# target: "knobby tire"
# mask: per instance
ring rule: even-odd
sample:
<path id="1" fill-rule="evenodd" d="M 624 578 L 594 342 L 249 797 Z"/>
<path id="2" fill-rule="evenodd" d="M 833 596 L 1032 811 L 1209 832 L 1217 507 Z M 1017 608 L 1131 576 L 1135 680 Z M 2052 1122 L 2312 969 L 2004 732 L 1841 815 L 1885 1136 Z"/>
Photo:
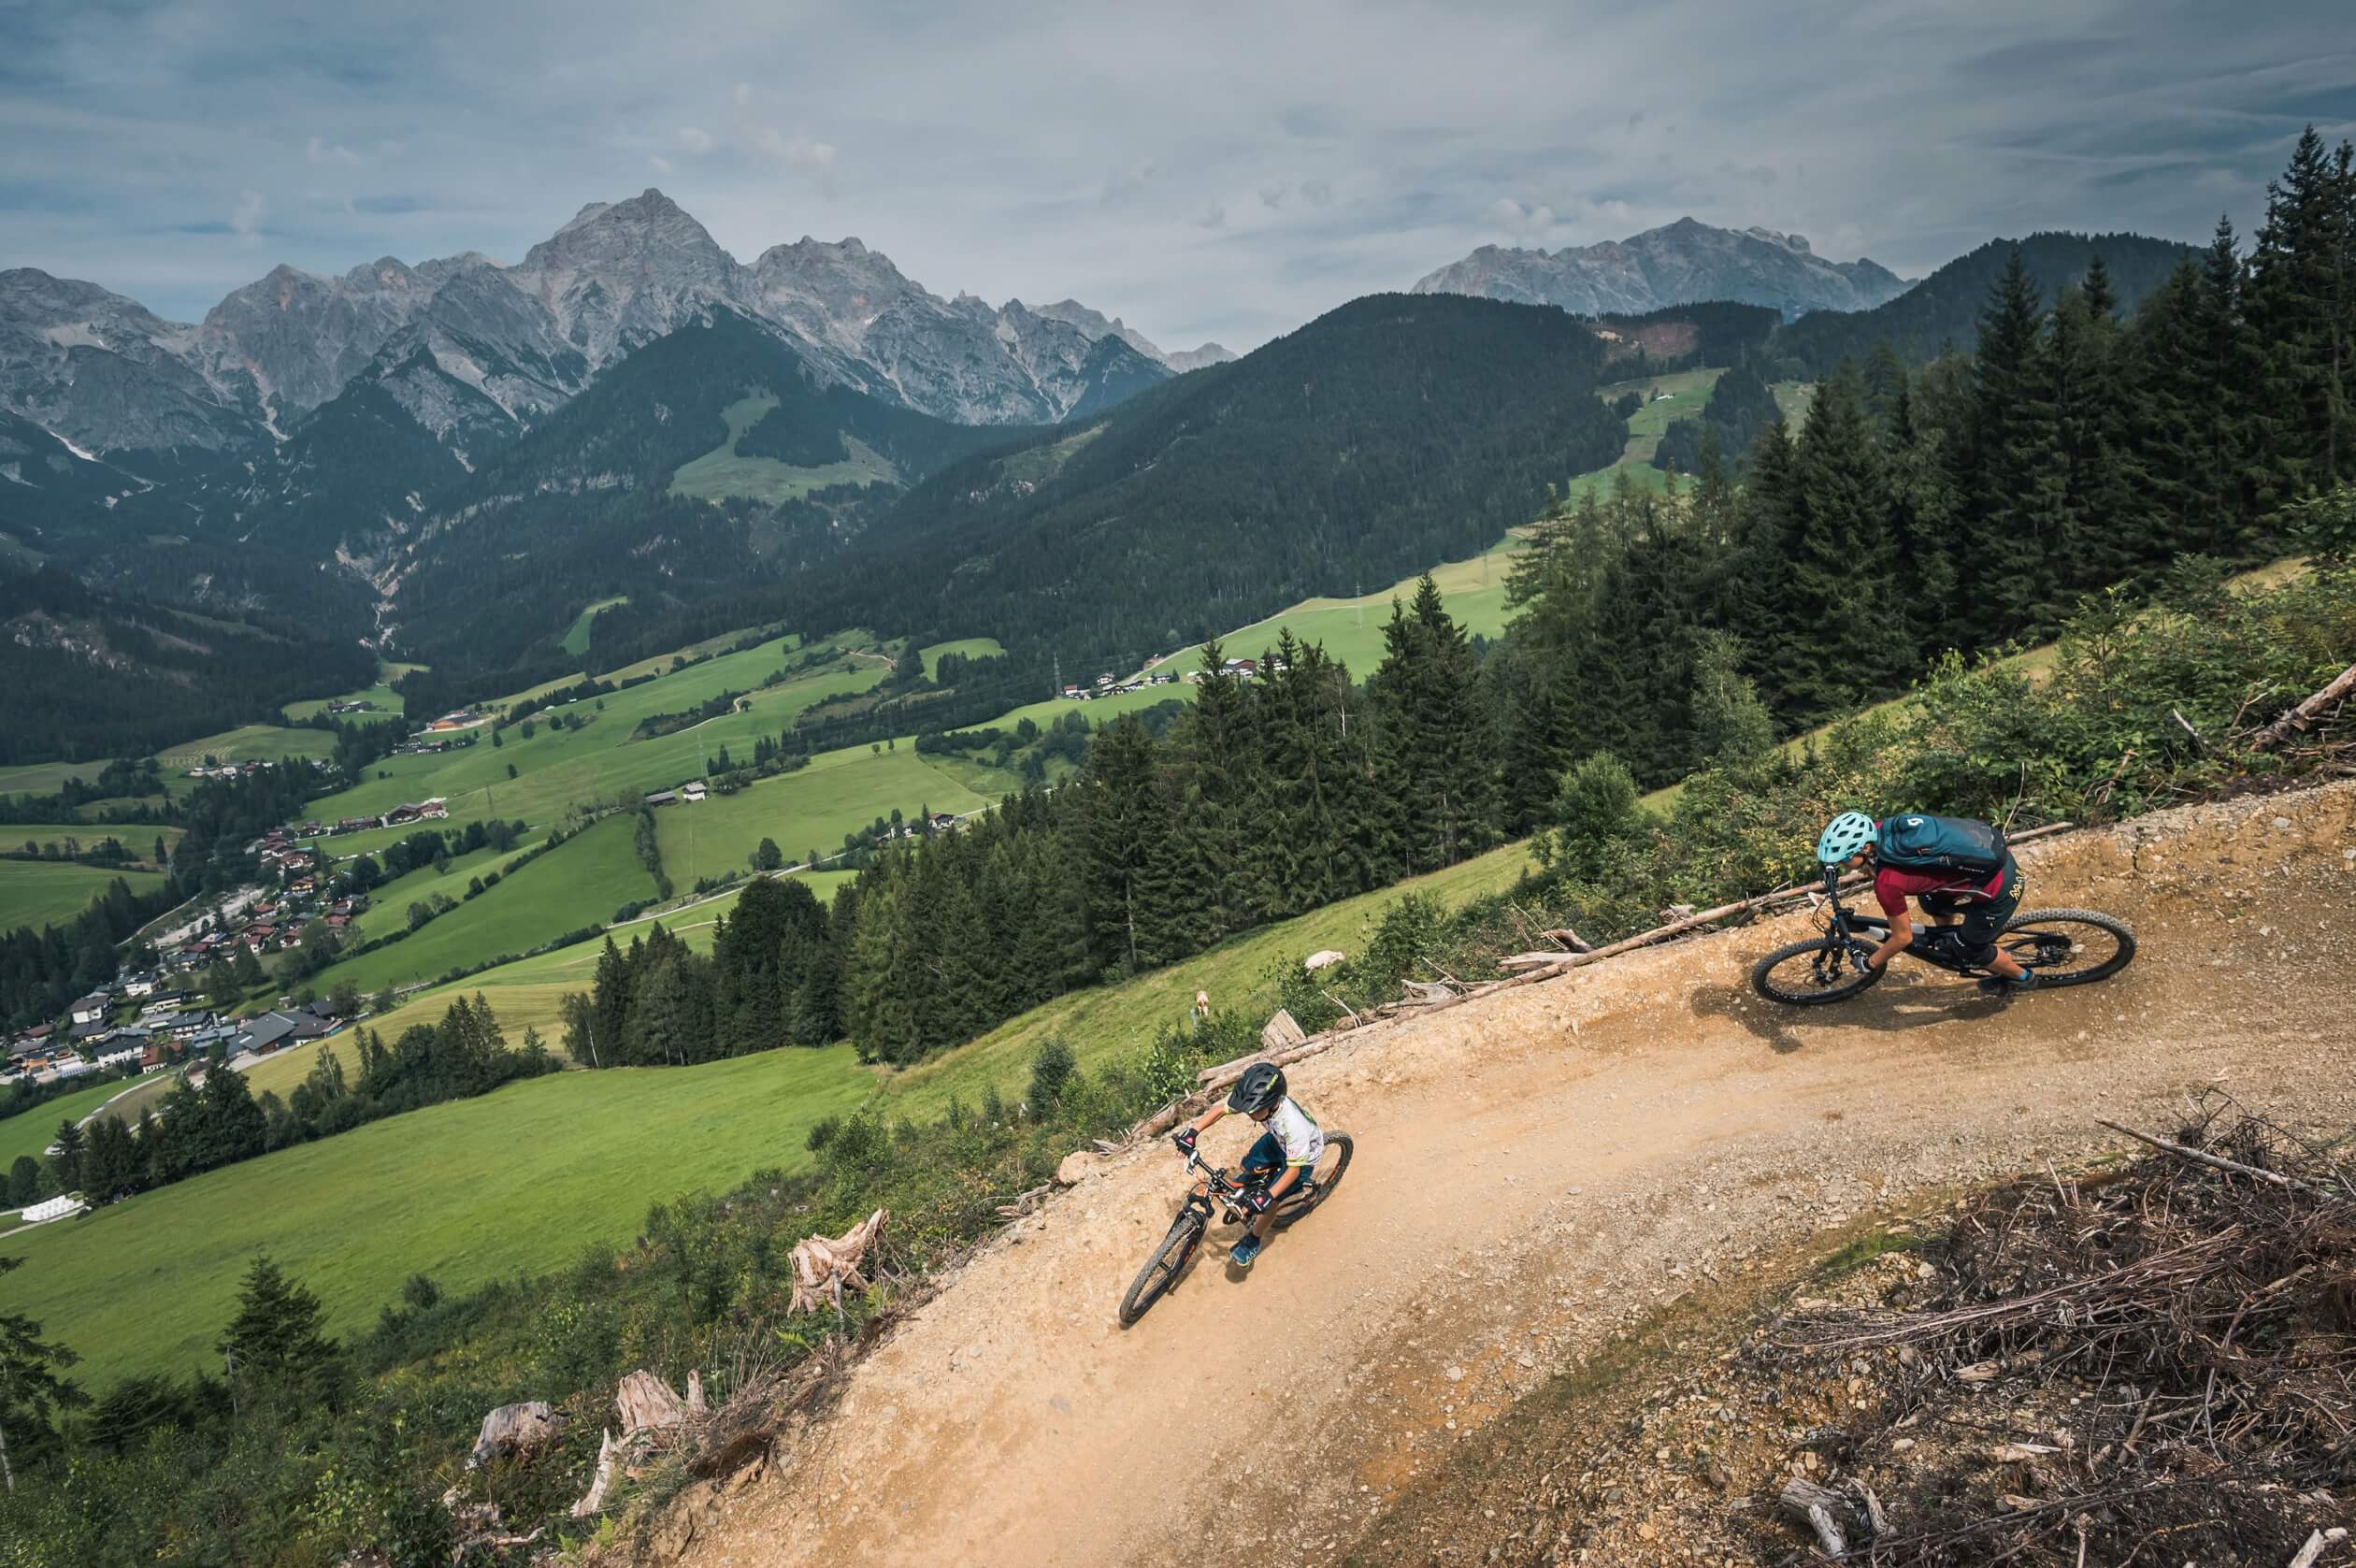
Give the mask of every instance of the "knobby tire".
<path id="1" fill-rule="evenodd" d="M 1326 1151 L 1318 1162 L 1314 1191 L 1305 1201 L 1279 1208 L 1271 1229 L 1286 1229 L 1313 1211 L 1324 1201 L 1342 1179 L 1348 1167 L 1353 1152 L 1353 1141 L 1348 1133 L 1337 1131 L 1326 1134 Z M 1329 1158 L 1338 1155 L 1329 1165 Z"/>
<path id="2" fill-rule="evenodd" d="M 1777 948 L 1758 961 L 1750 974 L 1755 991 L 1767 1000 L 1789 1005 L 1811 1006 L 1835 1002 L 1855 997 L 1882 979 L 1886 970 L 1857 972 L 1843 954 L 1843 983 L 1817 986 L 1814 977 L 1814 960 L 1820 955 L 1862 942 L 1859 937 L 1846 944 L 1836 943 L 1833 938 L 1820 936 Z M 1811 962 L 1793 971 L 1795 984 L 1779 983 L 1774 973 L 1777 967 L 1804 955 Z"/>
<path id="3" fill-rule="evenodd" d="M 2034 963 L 2040 988 L 2089 984 L 2107 978 L 2124 969 L 2136 954 L 2136 938 L 2128 923 L 2097 912 L 2069 907 L 2021 912 L 2008 921 L 1999 940 L 2018 958 L 2023 956 L 2012 946 L 2019 938 L 2063 925 L 2090 926 L 2110 937 L 2116 945 L 2110 957 L 2082 971 L 2059 971 Z"/>
<path id="4" fill-rule="evenodd" d="M 1199 1244 L 1207 1228 L 1207 1220 L 1191 1210 L 1180 1216 L 1133 1281 L 1122 1302 L 1118 1314 L 1123 1328 L 1131 1326 L 1165 1294 L 1186 1267 L 1194 1247 Z"/>

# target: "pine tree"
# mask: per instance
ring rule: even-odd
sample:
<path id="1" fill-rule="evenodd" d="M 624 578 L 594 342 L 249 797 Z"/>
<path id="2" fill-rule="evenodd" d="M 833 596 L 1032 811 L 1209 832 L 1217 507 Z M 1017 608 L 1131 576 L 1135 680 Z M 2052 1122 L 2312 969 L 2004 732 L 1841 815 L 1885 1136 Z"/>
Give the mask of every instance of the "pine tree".
<path id="1" fill-rule="evenodd" d="M 241 1284 L 237 1311 L 216 1345 L 223 1356 L 232 1387 L 268 1397 L 320 1391 L 328 1379 L 338 1347 L 323 1334 L 323 1310 L 315 1293 L 287 1277 L 266 1255 L 256 1255 Z"/>
<path id="2" fill-rule="evenodd" d="M 1963 628 L 1975 647 L 1991 644 L 2059 606 L 2062 576 L 2072 543 L 2064 479 L 2057 454 L 2051 372 L 2047 361 L 2038 293 L 2016 250 L 1992 290 L 1980 322 L 1970 437 L 1974 483 L 1967 496 L 1966 557 L 1974 588 Z"/>
<path id="3" fill-rule="evenodd" d="M 2328 485 L 2345 470 L 2351 410 L 2349 378 L 2350 235 L 2349 159 L 2346 146 L 2334 156 L 2311 124 L 2299 138 L 2283 175 L 2269 184 L 2266 217 L 2259 229 L 2249 265 L 2248 311 L 2257 339 L 2263 347 L 2255 461 L 2261 509 Z"/>
<path id="4" fill-rule="evenodd" d="M 1862 404 L 1855 370 L 1846 368 L 1820 388 L 1809 410 L 1798 454 L 1798 531 L 1786 580 L 1784 619 L 1789 629 L 1779 651 L 1779 683 L 1802 716 L 1820 715 L 1850 706 L 1859 696 L 1883 688 L 1911 663 L 1912 649 L 1891 635 L 1897 623 L 1891 599 L 1890 497 L 1884 466 Z"/>
<path id="5" fill-rule="evenodd" d="M 42 1338 L 42 1323 L 22 1315 L 0 1313 L 0 1478 L 9 1494 L 14 1494 L 16 1463 L 36 1457 L 54 1439 L 50 1422 L 54 1413 L 86 1406 L 90 1400 L 78 1385 L 59 1373 L 79 1360 L 76 1352 L 66 1345 L 50 1344 Z M 0 1258 L 0 1276 L 22 1265 L 22 1259 Z"/>

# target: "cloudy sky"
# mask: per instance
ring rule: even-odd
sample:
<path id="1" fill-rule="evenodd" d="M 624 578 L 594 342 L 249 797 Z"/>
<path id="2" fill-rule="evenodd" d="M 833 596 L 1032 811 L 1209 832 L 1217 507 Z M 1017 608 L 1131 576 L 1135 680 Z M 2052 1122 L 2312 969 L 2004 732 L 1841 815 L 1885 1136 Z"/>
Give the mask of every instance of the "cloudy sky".
<path id="1" fill-rule="evenodd" d="M 1356 295 L 1399 286 L 1485 242 L 1557 247 L 1620 237 L 1679 217 L 1804 232 L 1821 254 L 1871 257 L 1915 276 L 1993 236 L 2060 226 L 2204 238 L 2220 210 L 2247 226 L 2303 122 L 2343 137 L 2356 126 L 2356 35 L 2339 0 L 1999 0 L 1593 5 L 1587 0 L 1125 4 L 619 0 L 0 0 L 0 261 L 95 281 L 183 320 L 278 262 L 333 271 L 387 253 L 412 261 L 470 248 L 510 261 L 584 205 L 661 186 L 743 261 L 775 241 L 856 235 L 936 292 L 1086 301 L 1175 348 L 1211 338 L 1245 350 Z"/>

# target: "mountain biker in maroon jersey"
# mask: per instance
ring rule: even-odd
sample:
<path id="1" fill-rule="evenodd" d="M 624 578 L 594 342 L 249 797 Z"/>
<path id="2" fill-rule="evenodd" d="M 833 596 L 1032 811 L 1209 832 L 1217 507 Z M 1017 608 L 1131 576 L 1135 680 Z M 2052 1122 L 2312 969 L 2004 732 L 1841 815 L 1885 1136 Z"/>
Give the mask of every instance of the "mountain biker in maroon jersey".
<path id="1" fill-rule="evenodd" d="M 1265 1129 L 1243 1158 L 1240 1172 L 1244 1187 L 1240 1205 L 1253 1216 L 1247 1235 L 1231 1248 L 1230 1260 L 1247 1270 L 1261 1250 L 1276 1207 L 1313 1170 L 1326 1144 L 1318 1125 L 1287 1094 L 1285 1073 L 1271 1062 L 1257 1062 L 1246 1068 L 1224 1103 L 1216 1103 L 1172 1136 L 1182 1158 L 1194 1154 L 1199 1136 L 1232 1111 L 1244 1114 Z"/>
<path id="2" fill-rule="evenodd" d="M 1953 931 L 1966 959 L 1995 971 L 1977 985 L 1982 995 L 2010 995 L 2034 988 L 2037 977 L 1997 945 L 1997 938 L 2018 908 L 2025 885 L 2018 867 L 1997 831 L 1978 824 L 1962 825 L 1979 829 L 1996 845 L 2002 860 L 1994 871 L 1908 869 L 1880 863 L 1884 826 L 1859 811 L 1836 816 L 1820 836 L 1817 856 L 1821 865 L 1842 865 L 1850 870 L 1875 869 L 1875 893 L 1889 923 L 1889 935 L 1865 960 L 1876 971 L 1883 970 L 1892 956 L 1911 944 L 1915 931 L 1908 900 L 1918 899 L 1939 928 Z M 1902 820 L 1917 826 L 1945 820 L 1913 815 Z"/>

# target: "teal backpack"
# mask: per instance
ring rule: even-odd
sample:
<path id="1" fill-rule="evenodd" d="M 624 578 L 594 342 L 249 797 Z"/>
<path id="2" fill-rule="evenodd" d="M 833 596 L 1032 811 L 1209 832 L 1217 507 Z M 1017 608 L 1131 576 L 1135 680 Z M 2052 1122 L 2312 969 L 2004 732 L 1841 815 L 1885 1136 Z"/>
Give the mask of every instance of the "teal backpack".
<path id="1" fill-rule="evenodd" d="M 1878 826 L 1875 846 L 1878 867 L 1916 872 L 1969 874 L 1985 880 L 2003 870 L 2010 856 L 2004 833 L 1992 826 L 1976 820 L 1908 813 L 1886 817 Z"/>

